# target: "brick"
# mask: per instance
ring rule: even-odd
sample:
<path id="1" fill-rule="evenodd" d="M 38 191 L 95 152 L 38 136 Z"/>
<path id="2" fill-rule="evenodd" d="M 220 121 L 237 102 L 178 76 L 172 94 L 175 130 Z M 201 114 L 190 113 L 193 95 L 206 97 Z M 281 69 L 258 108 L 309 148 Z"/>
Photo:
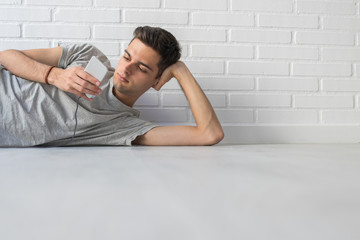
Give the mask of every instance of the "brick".
<path id="1" fill-rule="evenodd" d="M 159 8 L 160 6 L 160 0 L 123 0 L 119 1 L 109 0 L 96 0 L 96 1 L 95 5 L 98 6 L 102 7 L 103 6 L 110 7 L 129 8 Z"/>
<path id="2" fill-rule="evenodd" d="M 55 12 L 54 17 L 55 21 L 68 22 L 86 22 L 84 23 L 91 22 L 120 22 L 120 10 L 112 10 L 108 9 L 104 10 L 84 9 L 70 9 L 60 8 Z"/>
<path id="3" fill-rule="evenodd" d="M 266 0 L 242 0 L 240 1 L 232 1 L 232 10 L 251 11 L 262 11 L 283 12 L 291 12 L 293 9 L 293 1 L 291 0 L 273 0 L 270 2 Z"/>
<path id="4" fill-rule="evenodd" d="M 137 100 L 134 106 L 136 107 L 139 106 L 158 106 L 159 104 L 159 96 L 157 92 L 146 92 Z"/>
<path id="5" fill-rule="evenodd" d="M 201 76 L 195 78 L 203 90 L 216 90 L 220 91 L 220 90 L 224 91 L 231 90 L 253 90 L 255 86 L 255 82 L 254 78 L 246 77 L 220 77 L 222 76 L 216 77 L 199 77 Z M 162 89 L 173 90 L 181 90 L 180 86 L 177 81 L 173 79 L 165 85 Z"/>
<path id="6" fill-rule="evenodd" d="M 224 73 L 224 62 L 222 61 L 185 61 L 186 64 L 192 73 L 197 74 L 202 74 L 200 73 L 207 74 L 220 74 Z"/>
<path id="7" fill-rule="evenodd" d="M 184 12 L 162 11 L 142 11 L 130 10 L 126 10 L 125 13 L 125 18 L 124 22 L 127 23 L 142 23 L 147 22 L 145 23 L 162 24 L 187 24 L 188 22 L 188 13 Z"/>
<path id="8" fill-rule="evenodd" d="M 271 78 L 265 77 L 267 78 L 259 78 L 258 82 L 258 86 L 259 90 L 272 91 L 318 91 L 319 89 L 319 84 L 317 79 L 310 79 L 304 78 L 300 79 L 291 77 L 292 78 Z"/>
<path id="9" fill-rule="evenodd" d="M 106 55 L 109 56 L 118 56 L 122 53 L 120 53 L 120 48 L 119 43 L 115 42 L 93 42 L 92 44 L 95 46 Z"/>
<path id="10" fill-rule="evenodd" d="M 343 111 L 323 111 L 322 114 L 322 119 L 325 124 L 353 124 L 358 125 L 360 121 L 360 112 L 358 111 L 347 111 L 341 110 Z"/>
<path id="11" fill-rule="evenodd" d="M 139 107 L 135 109 L 138 109 L 140 112 L 140 118 L 148 121 L 161 123 L 162 122 L 187 122 L 189 119 L 189 114 L 186 108 L 177 109 L 167 108 L 141 108 Z"/>
<path id="12" fill-rule="evenodd" d="M 161 89 L 164 90 L 182 90 L 179 84 L 175 78 L 173 78 L 165 84 Z"/>
<path id="13" fill-rule="evenodd" d="M 178 107 L 189 106 L 188 100 L 186 98 L 184 94 L 185 93 L 164 93 L 163 96 L 162 100 L 163 102 L 163 106 L 168 107 Z M 226 105 L 226 99 L 225 94 L 206 93 L 206 95 L 208 99 L 213 107 L 225 107 Z"/>
<path id="14" fill-rule="evenodd" d="M 323 89 L 323 91 L 327 91 L 327 92 L 331 91 L 340 92 L 359 92 L 360 90 L 360 81 L 358 80 L 350 80 L 328 79 L 324 79 L 322 83 Z"/>
<path id="15" fill-rule="evenodd" d="M 26 1 L 27 5 L 39 5 L 44 6 L 48 5 L 55 6 L 91 6 L 92 4 L 92 0 L 50 0 L 52 1 L 46 0 L 28 0 Z"/>
<path id="16" fill-rule="evenodd" d="M 254 114 L 253 110 L 248 110 L 226 109 L 215 109 L 215 112 L 218 118 L 221 123 L 253 123 L 254 121 Z"/>
<path id="17" fill-rule="evenodd" d="M 90 29 L 88 26 L 78 25 L 67 25 L 63 24 L 59 25 L 51 24 L 43 24 L 41 25 L 24 25 L 24 33 L 25 37 L 43 38 L 62 38 L 60 39 L 67 38 L 75 39 L 84 38 L 89 38 L 90 36 Z"/>
<path id="18" fill-rule="evenodd" d="M 177 106 L 185 107 L 189 106 L 189 105 L 188 101 L 183 93 L 165 93 L 163 94 L 162 95 L 162 100 L 163 106 L 167 107 L 172 106 L 172 107 Z"/>
<path id="19" fill-rule="evenodd" d="M 254 15 L 250 14 L 245 14 L 223 13 L 214 13 L 200 12 L 196 12 L 198 13 L 193 13 L 192 20 L 193 24 L 196 25 L 201 25 L 222 26 L 254 26 L 255 22 L 255 20 Z"/>
<path id="20" fill-rule="evenodd" d="M 312 48 L 300 47 L 293 46 L 287 47 L 261 47 L 260 45 L 259 50 L 259 58 L 262 59 L 288 59 L 311 60 L 315 60 L 319 59 L 319 56 L 318 49 L 313 47 Z"/>
<path id="21" fill-rule="evenodd" d="M 282 15 L 274 15 L 260 14 L 259 19 L 259 26 L 264 27 L 269 27 L 290 28 L 318 28 L 319 24 L 318 16 L 309 15 L 307 16 Z"/>
<path id="22" fill-rule="evenodd" d="M 2 4 L 15 4 L 13 5 L 17 4 L 21 4 L 21 0 L 2 0 L 1 3 Z"/>
<path id="23" fill-rule="evenodd" d="M 224 91 L 235 90 L 253 90 L 255 87 L 255 82 L 254 78 L 248 77 L 215 77 L 217 78 L 211 77 L 198 77 L 196 78 L 200 86 L 205 90 L 220 90 Z"/>
<path id="24" fill-rule="evenodd" d="M 239 74 L 260 75 L 268 75 L 266 74 L 275 75 L 289 75 L 289 64 L 287 63 L 275 62 L 240 62 L 230 61 L 229 63 L 228 70 L 230 74 Z"/>
<path id="25" fill-rule="evenodd" d="M 351 47 L 353 48 L 323 48 L 322 51 L 322 59 L 328 61 L 360 61 L 360 48 L 355 48 Z"/>
<path id="26" fill-rule="evenodd" d="M 51 9 L 39 8 L 0 8 L 0 20 L 9 21 L 50 21 L 51 19 Z"/>
<path id="27" fill-rule="evenodd" d="M 292 40 L 292 36 L 290 31 L 267 30 L 266 30 L 231 30 L 231 41 L 234 42 L 260 43 L 290 43 Z"/>
<path id="28" fill-rule="evenodd" d="M 204 1 L 200 0 L 180 0 L 182 1 L 174 0 L 165 0 L 165 8 L 176 9 L 190 9 L 211 10 L 227 10 L 228 6 L 227 5 L 228 0 L 207 0 L 205 4 Z"/>
<path id="29" fill-rule="evenodd" d="M 298 95 L 300 96 L 294 96 L 294 106 L 297 108 L 353 108 L 354 106 L 354 100 L 353 96 L 340 96 L 336 95 L 328 96 L 330 95 L 324 96 L 302 96 Z"/>
<path id="30" fill-rule="evenodd" d="M 250 59 L 254 58 L 254 50 L 252 46 L 245 46 L 223 45 L 209 45 L 199 44 L 196 44 L 192 45 L 192 51 L 191 56 L 196 57 L 200 57 L 221 58 L 246 58 Z"/>
<path id="31" fill-rule="evenodd" d="M 235 107 L 290 107 L 291 105 L 291 96 L 287 95 L 280 95 L 260 94 L 262 95 L 256 94 L 230 94 L 230 106 Z"/>
<path id="32" fill-rule="evenodd" d="M 33 40 L 18 40 L 6 41 L 2 40 L 1 42 L 0 40 L 0 50 L 13 49 L 24 50 L 29 49 L 46 48 L 50 48 L 51 46 L 51 45 L 50 41 L 46 41 L 40 40 L 41 41 L 36 40 L 32 41 Z"/>
<path id="33" fill-rule="evenodd" d="M 196 41 L 215 42 L 225 42 L 226 40 L 226 30 L 222 29 L 214 29 L 192 28 L 176 28 L 170 27 L 172 28 L 166 28 L 166 31 L 167 30 L 173 34 L 179 41 Z"/>
<path id="34" fill-rule="evenodd" d="M 360 64 L 355 64 L 355 74 L 358 78 L 360 75 Z"/>
<path id="35" fill-rule="evenodd" d="M 294 75 L 303 76 L 350 76 L 352 73 L 352 69 L 350 64 L 341 64 L 321 63 L 294 63 L 293 66 L 293 73 Z"/>
<path id="36" fill-rule="evenodd" d="M 330 29 L 349 30 L 360 30 L 360 20 L 359 18 L 351 17 L 336 17 L 331 16 L 327 17 L 324 17 L 323 20 L 323 25 L 324 29 Z"/>
<path id="37" fill-rule="evenodd" d="M 305 44 L 326 45 L 354 45 L 355 41 L 355 37 L 354 34 L 341 32 L 342 33 L 332 32 L 312 31 L 313 32 L 308 31 L 310 32 L 297 32 L 295 36 L 296 43 L 299 44 Z"/>
<path id="38" fill-rule="evenodd" d="M 20 29 L 20 25 L 16 24 L 0 24 L 0 37 L 20 37 L 21 35 Z"/>
<path id="39" fill-rule="evenodd" d="M 96 39 L 102 39 L 131 40 L 133 37 L 133 32 L 135 29 L 135 27 L 127 27 L 111 26 L 107 26 L 103 25 L 105 26 L 95 26 L 94 31 L 94 35 Z"/>
<path id="40" fill-rule="evenodd" d="M 274 124 L 315 124 L 319 123 L 319 121 L 318 112 L 313 110 L 268 110 L 262 109 L 257 111 L 257 122 L 259 123 Z"/>
<path id="41" fill-rule="evenodd" d="M 297 4 L 297 11 L 300 13 L 309 13 L 330 14 L 334 14 L 338 15 L 343 14 L 355 14 L 356 12 L 356 5 L 355 3 L 347 2 L 333 2 L 311 1 L 298 1 Z"/>

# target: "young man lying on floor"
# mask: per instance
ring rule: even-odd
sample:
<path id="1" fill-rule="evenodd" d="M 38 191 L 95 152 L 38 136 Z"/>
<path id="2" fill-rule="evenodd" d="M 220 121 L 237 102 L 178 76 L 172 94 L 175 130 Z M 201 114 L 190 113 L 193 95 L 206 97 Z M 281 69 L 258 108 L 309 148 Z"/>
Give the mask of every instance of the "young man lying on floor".
<path id="1" fill-rule="evenodd" d="M 129 145 L 133 144 L 148 145 L 213 145 L 222 140 L 224 135 L 222 128 L 210 103 L 185 64 L 180 61 L 180 48 L 178 42 L 172 34 L 163 29 L 145 26 L 135 29 L 133 39 L 128 46 L 115 69 L 111 67 L 110 63 L 106 56 L 91 44 L 61 44 L 56 48 L 26 50 L 22 51 L 8 50 L 0 52 L 0 147 L 94 145 Z M 158 126 L 152 123 L 139 119 L 139 112 L 132 108 L 137 99 L 151 87 L 158 90 L 173 77 L 178 81 L 188 100 L 196 122 L 196 126 Z M 85 72 L 84 68 L 92 56 L 96 56 L 99 60 L 105 64 L 108 70 L 102 82 Z M 96 95 L 96 98 L 88 98 L 85 94 Z"/>

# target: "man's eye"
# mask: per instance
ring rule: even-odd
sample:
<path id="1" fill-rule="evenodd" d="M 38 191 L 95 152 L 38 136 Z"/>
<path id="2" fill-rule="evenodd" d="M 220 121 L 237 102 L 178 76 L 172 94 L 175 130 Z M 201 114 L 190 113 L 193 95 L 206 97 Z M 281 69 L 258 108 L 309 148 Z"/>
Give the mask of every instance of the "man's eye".
<path id="1" fill-rule="evenodd" d="M 123 57 L 125 60 L 129 60 L 129 58 L 127 56 L 123 55 Z"/>
<path id="2" fill-rule="evenodd" d="M 140 66 L 138 66 L 138 68 L 141 72 L 146 73 L 148 72 Z"/>

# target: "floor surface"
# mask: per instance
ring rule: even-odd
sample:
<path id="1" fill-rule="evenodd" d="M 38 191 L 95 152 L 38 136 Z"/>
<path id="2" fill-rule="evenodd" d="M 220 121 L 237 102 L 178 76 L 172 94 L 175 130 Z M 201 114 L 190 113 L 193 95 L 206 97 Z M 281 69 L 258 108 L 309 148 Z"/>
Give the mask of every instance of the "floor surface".
<path id="1" fill-rule="evenodd" d="M 360 240 L 360 144 L 309 144 L 305 145 L 223 145 L 208 147 L 87 147 L 51 148 L 0 149 L 0 239 L 5 240 L 147 240 L 281 240 Z"/>

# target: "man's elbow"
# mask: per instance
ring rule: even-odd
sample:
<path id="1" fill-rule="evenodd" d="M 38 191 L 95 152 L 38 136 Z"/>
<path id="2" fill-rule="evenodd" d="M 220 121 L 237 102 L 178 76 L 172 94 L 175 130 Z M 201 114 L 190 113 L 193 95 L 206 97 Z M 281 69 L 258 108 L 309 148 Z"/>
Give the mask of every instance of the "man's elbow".
<path id="1" fill-rule="evenodd" d="M 6 67 L 7 64 L 5 63 L 9 61 L 5 61 L 9 58 L 10 54 L 11 54 L 15 51 L 18 51 L 13 49 L 12 49 L 8 49 L 6 50 L 0 51 L 0 64 L 5 67 Z"/>
<path id="2" fill-rule="evenodd" d="M 218 143 L 223 140 L 224 136 L 224 133 L 222 129 L 220 129 L 215 131 L 214 131 L 209 134 L 208 135 L 205 140 L 204 144 L 202 145 L 214 145 Z"/>
<path id="3" fill-rule="evenodd" d="M 4 56 L 4 51 L 0 51 L 0 64 L 2 64 L 3 54 Z"/>

